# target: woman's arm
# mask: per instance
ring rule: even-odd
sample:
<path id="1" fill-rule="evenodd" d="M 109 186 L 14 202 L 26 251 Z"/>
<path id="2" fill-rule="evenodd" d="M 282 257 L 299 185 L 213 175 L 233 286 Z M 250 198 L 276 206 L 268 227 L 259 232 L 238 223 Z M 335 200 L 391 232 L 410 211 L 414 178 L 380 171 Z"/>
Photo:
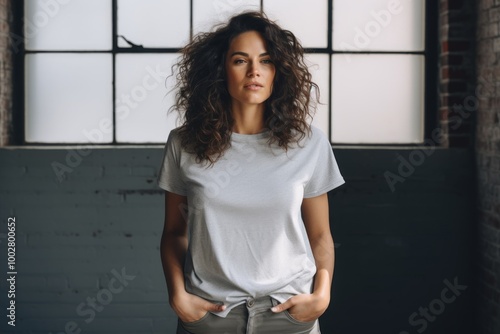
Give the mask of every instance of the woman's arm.
<path id="1" fill-rule="evenodd" d="M 272 309 L 275 312 L 279 312 L 289 309 L 290 314 L 299 321 L 310 321 L 318 318 L 328 307 L 330 300 L 330 293 L 334 269 L 334 244 L 330 229 L 328 201 L 327 193 L 316 197 L 304 199 L 301 207 L 303 220 L 305 225 L 315 261 L 317 270 L 314 281 L 314 286 L 313 293 L 309 295 L 298 295 L 290 298 L 284 303 L 277 306 Z"/>
<path id="2" fill-rule="evenodd" d="M 188 244 L 187 235 L 187 224 L 182 213 L 182 209 L 187 208 L 187 201 L 186 197 L 165 191 L 165 214 L 164 227 L 161 242 L 161 259 L 167 285 L 170 303 L 176 295 L 181 294 L 185 292 L 184 285 L 184 280 L 183 267 Z"/>
<path id="3" fill-rule="evenodd" d="M 204 316 L 207 311 L 219 312 L 223 310 L 224 306 L 211 303 L 199 297 L 188 293 L 185 289 L 183 268 L 188 245 L 187 234 L 187 223 L 185 219 L 187 216 L 187 197 L 165 191 L 165 217 L 164 228 L 161 240 L 161 259 L 167 285 L 170 305 L 182 321 L 188 322 L 197 320 Z"/>
<path id="4" fill-rule="evenodd" d="M 302 214 L 314 257 L 317 269 L 314 284 L 314 293 L 323 298 L 327 307 L 330 300 L 330 292 L 333 278 L 334 268 L 334 260 L 335 256 L 333 239 L 330 229 L 328 200 L 327 193 L 316 197 L 304 199 L 302 206 Z"/>

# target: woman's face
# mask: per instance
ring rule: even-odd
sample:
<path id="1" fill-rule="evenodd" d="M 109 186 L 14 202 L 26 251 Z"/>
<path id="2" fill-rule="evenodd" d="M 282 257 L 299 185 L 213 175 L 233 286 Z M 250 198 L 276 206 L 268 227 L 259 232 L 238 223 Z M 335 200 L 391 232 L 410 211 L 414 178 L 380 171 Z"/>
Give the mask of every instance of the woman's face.
<path id="1" fill-rule="evenodd" d="M 226 57 L 227 88 L 232 99 L 232 107 L 238 104 L 242 107 L 261 104 L 268 99 L 272 92 L 273 82 L 275 75 L 275 67 L 268 54 L 266 47 L 265 41 L 259 33 L 255 31 L 249 31 L 240 34 L 234 38 L 230 44 Z"/>

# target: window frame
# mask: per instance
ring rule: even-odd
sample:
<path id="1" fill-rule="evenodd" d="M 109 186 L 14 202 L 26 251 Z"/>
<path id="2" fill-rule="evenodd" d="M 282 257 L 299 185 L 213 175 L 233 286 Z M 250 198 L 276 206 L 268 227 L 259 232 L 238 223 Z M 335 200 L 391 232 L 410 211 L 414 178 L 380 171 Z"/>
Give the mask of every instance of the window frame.
<path id="1" fill-rule="evenodd" d="M 116 55 L 122 53 L 178 53 L 181 48 L 150 48 L 134 47 L 126 48 L 118 47 L 117 24 L 117 0 L 112 0 L 112 30 L 113 38 L 111 50 L 83 51 L 53 51 L 45 50 L 29 51 L 25 50 L 23 31 L 24 13 L 24 0 L 12 1 L 13 22 L 11 32 L 11 42 L 13 46 L 13 101 L 11 142 L 15 145 L 52 146 L 134 146 L 144 146 L 157 145 L 152 143 L 122 142 L 116 142 L 116 121 L 115 117 L 116 99 L 115 79 L 116 75 Z M 112 55 L 112 71 L 113 81 L 112 85 L 113 125 L 113 141 L 109 143 L 75 143 L 61 142 L 57 143 L 29 142 L 25 141 L 25 55 L 37 53 L 90 53 L 104 53 Z M 432 138 L 432 133 L 439 125 L 438 92 L 439 68 L 438 57 L 439 43 L 438 34 L 439 4 L 431 0 L 425 0 L 425 11 L 424 34 L 425 38 L 424 51 L 403 52 L 395 51 L 349 51 L 333 50 L 332 40 L 333 28 L 333 0 L 327 0 L 328 14 L 327 48 L 304 48 L 305 53 L 328 55 L 329 72 L 328 77 L 329 86 L 331 90 L 332 76 L 331 70 L 332 64 L 332 55 L 345 53 L 352 54 L 408 54 L 423 55 L 425 60 L 424 79 L 424 137 L 422 143 L 373 143 L 359 144 L 331 142 L 333 146 L 361 146 L 378 148 L 382 146 L 386 147 L 419 146 Z M 332 94 L 328 91 L 328 137 L 331 141 L 331 116 Z M 190 27 L 189 34 L 191 40 L 193 36 L 193 1 L 190 0 Z M 263 9 L 264 0 L 260 0 L 260 9 Z"/>
<path id="2" fill-rule="evenodd" d="M 329 55 L 329 87 L 331 91 L 332 77 L 332 54 L 399 54 L 424 55 L 424 122 L 423 141 L 420 143 L 365 143 L 361 144 L 351 143 L 332 142 L 331 137 L 332 95 L 330 91 L 328 93 L 329 115 L 328 130 L 328 138 L 333 146 L 360 146 L 377 148 L 384 147 L 413 147 L 422 145 L 428 140 L 432 138 L 432 131 L 438 127 L 438 119 L 439 113 L 437 101 L 438 95 L 438 83 L 439 75 L 438 52 L 439 48 L 438 33 L 439 3 L 431 0 L 420 0 L 425 2 L 425 8 L 424 37 L 425 35 L 424 51 L 347 51 L 333 50 L 332 40 L 333 34 L 333 0 L 328 0 L 328 32 L 327 36 L 328 40 L 327 48 L 305 48 L 305 53 L 317 53 Z"/>

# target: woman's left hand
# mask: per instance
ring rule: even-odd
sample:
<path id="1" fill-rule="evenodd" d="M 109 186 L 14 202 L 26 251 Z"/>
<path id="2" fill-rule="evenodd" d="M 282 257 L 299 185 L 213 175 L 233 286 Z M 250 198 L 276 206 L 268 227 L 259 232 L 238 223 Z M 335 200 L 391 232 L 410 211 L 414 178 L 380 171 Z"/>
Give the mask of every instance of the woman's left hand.
<path id="1" fill-rule="evenodd" d="M 287 310 L 292 317 L 298 321 L 305 322 L 313 321 L 319 318 L 326 310 L 329 304 L 329 295 L 328 297 L 317 294 L 311 293 L 313 294 L 301 294 L 293 296 L 283 303 L 275 306 L 271 309 L 273 312 L 278 313 Z"/>

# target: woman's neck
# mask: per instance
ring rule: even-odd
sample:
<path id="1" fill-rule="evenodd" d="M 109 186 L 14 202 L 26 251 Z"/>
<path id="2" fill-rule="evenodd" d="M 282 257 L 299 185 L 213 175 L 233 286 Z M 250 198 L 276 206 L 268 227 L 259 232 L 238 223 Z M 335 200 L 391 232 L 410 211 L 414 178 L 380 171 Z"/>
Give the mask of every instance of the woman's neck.
<path id="1" fill-rule="evenodd" d="M 233 105 L 231 112 L 234 120 L 233 132 L 241 134 L 254 134 L 262 132 L 264 125 L 264 105 L 262 104 L 257 105 L 237 106 Z"/>

